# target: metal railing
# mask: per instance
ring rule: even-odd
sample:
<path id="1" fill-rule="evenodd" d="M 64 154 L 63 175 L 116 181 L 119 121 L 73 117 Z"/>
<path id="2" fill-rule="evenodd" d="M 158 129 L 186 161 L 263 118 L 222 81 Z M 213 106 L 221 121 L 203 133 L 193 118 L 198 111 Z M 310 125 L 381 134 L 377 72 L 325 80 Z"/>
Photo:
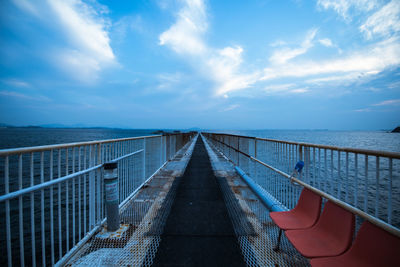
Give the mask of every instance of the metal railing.
<path id="1" fill-rule="evenodd" d="M 182 147 L 193 137 L 194 133 L 184 134 L 171 134 L 97 141 L 24 148 L 0 150 L 0 250 L 2 251 L 0 264 L 10 266 L 21 265 L 42 266 L 53 265 L 62 259 L 75 248 L 77 244 L 81 244 L 97 231 L 105 223 L 104 194 L 104 186 L 102 176 L 102 167 L 104 162 L 118 162 L 119 190 L 120 208 L 139 190 L 141 186 L 169 160 Z"/>
<path id="2" fill-rule="evenodd" d="M 291 209 L 295 207 L 301 190 L 300 186 L 293 184 L 289 178 L 297 161 L 302 160 L 305 164 L 304 168 L 297 181 L 302 185 L 314 190 L 325 198 L 333 200 L 362 218 L 370 220 L 396 235 L 400 234 L 400 153 L 348 148 L 293 142 L 226 134 L 208 133 L 202 133 L 219 150 L 231 161 L 246 173 L 263 189 L 278 200 L 282 205 L 284 209 Z"/>

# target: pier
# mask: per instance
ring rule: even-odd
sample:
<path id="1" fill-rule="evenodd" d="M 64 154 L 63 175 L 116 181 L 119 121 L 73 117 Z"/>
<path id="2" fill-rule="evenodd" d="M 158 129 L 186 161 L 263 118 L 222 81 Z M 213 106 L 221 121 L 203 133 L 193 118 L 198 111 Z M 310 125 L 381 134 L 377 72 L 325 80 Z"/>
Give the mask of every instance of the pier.
<path id="1" fill-rule="evenodd" d="M 208 266 L 309 266 L 309 259 L 303 256 L 286 237 L 282 237 L 279 251 L 274 249 L 280 231 L 268 214 L 272 211 L 286 211 L 295 208 L 302 189 L 306 188 L 341 207 L 356 216 L 355 233 L 365 219 L 394 237 L 400 237 L 400 202 L 398 190 L 400 183 L 400 154 L 387 152 L 335 147 L 214 133 L 170 134 L 29 148 L 1 150 L 2 193 L 0 197 L 2 221 L 1 226 L 2 264 L 37 266 Z M 118 201 L 120 230 L 115 232 L 107 231 L 107 215 L 103 174 L 104 163 L 118 163 Z M 305 163 L 302 172 L 294 172 L 294 167 L 299 160 Z"/>

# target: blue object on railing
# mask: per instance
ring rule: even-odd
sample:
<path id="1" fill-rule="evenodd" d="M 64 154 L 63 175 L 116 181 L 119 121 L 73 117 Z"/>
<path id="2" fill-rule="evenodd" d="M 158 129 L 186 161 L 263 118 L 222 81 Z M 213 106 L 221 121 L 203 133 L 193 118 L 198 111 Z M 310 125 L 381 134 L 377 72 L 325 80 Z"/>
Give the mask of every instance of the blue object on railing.
<path id="1" fill-rule="evenodd" d="M 296 165 L 295 166 L 295 170 L 299 173 L 301 172 L 304 166 L 304 162 L 302 161 L 298 161 Z"/>
<path id="2" fill-rule="evenodd" d="M 234 167 L 237 172 L 248 185 L 253 192 L 257 195 L 267 208 L 271 211 L 278 211 L 278 212 L 282 211 L 286 211 L 288 209 L 285 209 L 283 205 L 275 198 L 270 194 L 264 190 L 257 184 L 242 170 L 237 166 Z"/>

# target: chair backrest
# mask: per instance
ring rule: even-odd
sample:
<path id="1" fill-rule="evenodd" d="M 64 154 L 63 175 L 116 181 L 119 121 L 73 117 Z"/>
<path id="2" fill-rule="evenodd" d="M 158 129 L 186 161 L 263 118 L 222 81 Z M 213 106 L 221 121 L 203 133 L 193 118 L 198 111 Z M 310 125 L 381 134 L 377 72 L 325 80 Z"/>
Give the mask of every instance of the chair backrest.
<path id="1" fill-rule="evenodd" d="M 352 242 L 354 232 L 355 224 L 355 218 L 354 214 L 337 205 L 331 201 L 326 202 L 326 203 L 320 218 L 316 224 L 313 228 L 317 229 L 322 233 L 324 233 L 332 235 L 337 243 L 334 245 L 344 249 L 343 252 L 349 248 Z"/>
<path id="2" fill-rule="evenodd" d="M 348 253 L 350 255 L 362 259 L 366 262 L 370 263 L 374 266 L 398 266 L 400 263 L 400 238 L 393 235 L 367 221 L 365 221 L 360 228 L 358 232 L 355 240 L 353 245 L 350 249 Z"/>
<path id="3" fill-rule="evenodd" d="M 306 214 L 309 222 L 308 228 L 312 226 L 316 223 L 319 218 L 321 211 L 322 197 L 310 190 L 306 188 L 303 188 L 296 206 L 293 210 L 294 213 L 299 213 Z"/>

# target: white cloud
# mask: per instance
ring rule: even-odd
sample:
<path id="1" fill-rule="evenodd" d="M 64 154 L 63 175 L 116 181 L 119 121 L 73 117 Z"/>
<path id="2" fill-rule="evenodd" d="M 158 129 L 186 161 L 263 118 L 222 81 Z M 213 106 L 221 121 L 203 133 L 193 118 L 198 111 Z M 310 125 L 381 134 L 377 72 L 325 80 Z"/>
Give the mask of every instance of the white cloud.
<path id="1" fill-rule="evenodd" d="M 211 47 L 206 43 L 204 36 L 208 28 L 208 23 L 206 10 L 206 6 L 202 0 L 194 0 L 196 1 L 185 0 L 183 6 L 178 12 L 175 23 L 167 30 L 160 35 L 159 40 L 160 45 L 164 45 L 169 47 L 178 54 L 182 56 L 193 64 L 196 69 L 205 77 L 212 80 L 215 84 L 215 94 L 227 96 L 227 93 L 237 90 L 247 88 L 257 80 L 258 74 L 241 74 L 239 71 L 242 61 L 243 48 L 240 46 L 232 46 L 219 49 Z"/>
<path id="2" fill-rule="evenodd" d="M 209 75 L 217 82 L 217 86 L 216 95 L 223 95 L 236 90 L 244 89 L 249 87 L 258 80 L 259 75 L 258 73 L 246 74 L 239 74 L 239 68 L 242 62 L 242 55 L 243 49 L 239 46 L 234 47 L 227 47 L 223 49 L 217 51 L 207 59 L 207 64 L 209 71 Z"/>
<path id="3" fill-rule="evenodd" d="M 91 61 L 89 64 L 83 62 L 82 69 L 86 69 L 88 67 L 92 67 L 91 70 L 97 72 L 102 65 L 113 63 L 115 59 L 113 51 L 110 45 L 110 39 L 106 30 L 107 24 L 105 20 L 101 18 L 99 12 L 92 7 L 80 1 L 50 0 L 49 3 L 59 19 L 70 40 L 74 47 L 79 52 L 75 53 L 69 53 L 68 58 L 70 59 L 75 55 L 77 55 L 76 61 L 72 60 L 72 66 L 73 67 L 79 67 L 79 62 L 82 62 L 80 56 L 85 56 L 85 59 Z M 68 60 L 64 63 L 70 64 L 71 60 Z"/>
<path id="4" fill-rule="evenodd" d="M 286 42 L 279 40 L 269 45 L 276 48 L 269 59 L 270 64 L 262 70 L 243 71 L 243 60 L 245 52 L 242 46 L 234 45 L 222 48 L 211 47 L 206 41 L 208 26 L 206 7 L 203 1 L 199 0 L 195 1 L 186 0 L 177 14 L 174 24 L 159 36 L 160 44 L 168 47 L 190 63 L 196 71 L 215 84 L 214 93 L 219 96 L 228 97 L 231 93 L 239 90 L 263 88 L 267 94 L 283 93 L 285 94 L 309 92 L 310 88 L 328 83 L 341 83 L 350 84 L 354 82 L 362 82 L 385 70 L 400 65 L 400 43 L 397 35 L 380 42 L 373 43 L 363 48 L 352 51 L 343 52 L 339 48 L 339 56 L 335 58 L 309 60 L 297 57 L 305 54 L 313 47 L 316 42 L 327 47 L 337 47 L 330 38 L 316 39 L 318 29 L 310 29 L 298 47 L 290 47 Z M 361 11 L 371 11 L 377 7 L 377 1 L 370 2 L 361 0 L 338 1 L 319 0 L 318 5 L 324 8 L 332 8 L 345 17 L 354 9 Z M 295 84 L 279 84 L 278 78 L 285 78 L 298 79 Z M 272 85 L 265 85 L 273 81 L 278 84 Z"/>
<path id="5" fill-rule="evenodd" d="M 206 52 L 207 48 L 203 41 L 202 36 L 206 31 L 208 27 L 205 6 L 202 0 L 197 0 L 191 1 L 187 0 L 184 6 L 178 13 L 176 22 L 166 31 L 161 34 L 159 38 L 160 42 L 160 45 L 168 45 L 176 52 L 180 54 L 198 55 Z"/>
<path id="6" fill-rule="evenodd" d="M 305 80 L 305 83 L 319 86 L 325 84 L 329 83 L 327 84 L 344 85 L 342 84 L 346 85 L 365 77 L 360 72 L 354 71 L 356 72 L 351 72 L 344 74 L 340 75 L 328 74 L 328 76 L 313 78 Z M 372 75 L 372 73 L 369 74 Z"/>
<path id="7" fill-rule="evenodd" d="M 400 31 L 400 2 L 393 0 L 385 5 L 379 10 L 369 17 L 364 24 L 360 26 L 360 30 L 365 33 L 367 38 L 370 39 L 374 36 L 377 35 L 388 37 L 389 36 Z"/>
<path id="8" fill-rule="evenodd" d="M 309 91 L 307 88 L 298 88 L 300 89 L 296 89 L 289 91 L 292 93 L 298 94 L 305 93 Z"/>
<path id="9" fill-rule="evenodd" d="M 361 109 L 353 110 L 356 112 L 371 112 L 371 109 L 369 108 L 365 108 Z"/>
<path id="10" fill-rule="evenodd" d="M 392 99 L 388 100 L 382 101 L 381 102 L 369 105 L 369 107 L 355 110 L 357 112 L 370 112 L 377 109 L 375 108 L 370 108 L 372 107 L 389 106 L 400 106 L 400 99 Z"/>
<path id="11" fill-rule="evenodd" d="M 392 100 L 388 100 L 377 103 L 372 105 L 373 106 L 381 106 L 396 105 L 400 105 L 400 99 L 390 99 Z"/>
<path id="12" fill-rule="evenodd" d="M 333 45 L 332 41 L 328 38 L 323 38 L 325 39 L 320 39 L 319 42 L 321 44 L 324 46 L 328 47 L 332 47 Z"/>
<path id="13" fill-rule="evenodd" d="M 221 110 L 221 111 L 225 112 L 233 110 L 238 108 L 241 106 L 238 104 L 233 104 L 229 106 Z"/>
<path id="14" fill-rule="evenodd" d="M 33 96 L 12 91 L 7 91 L 3 90 L 5 91 L 0 91 L 0 95 L 2 95 L 8 97 L 18 98 L 21 99 L 38 101 L 47 102 L 51 101 L 48 97 L 44 96 Z"/>
<path id="15" fill-rule="evenodd" d="M 54 62 L 60 64 L 58 67 L 63 70 L 67 73 L 72 77 L 83 82 L 92 82 L 97 79 L 97 74 L 101 69 L 101 64 L 94 56 L 83 53 L 78 50 L 68 49 L 62 50 L 57 50 L 53 58 Z"/>
<path id="16" fill-rule="evenodd" d="M 180 83 L 183 79 L 184 77 L 182 73 L 176 72 L 178 73 L 166 73 L 158 75 L 159 85 L 158 83 L 157 89 L 160 91 L 165 91 L 163 92 L 171 91 L 175 90 L 175 86 Z"/>
<path id="17" fill-rule="evenodd" d="M 56 51 L 51 55 L 55 65 L 69 73 L 74 77 L 86 82 L 93 82 L 98 77 L 98 72 L 107 67 L 116 64 L 116 59 L 110 44 L 109 31 L 108 33 L 109 22 L 102 16 L 108 12 L 107 7 L 100 4 L 94 0 L 86 3 L 81 0 L 55 0 L 39 1 L 13 0 L 16 5 L 22 10 L 41 19 L 51 29 L 55 28 L 57 32 L 52 34 L 62 35 L 63 43 L 54 49 Z"/>
<path id="18" fill-rule="evenodd" d="M 13 3 L 21 9 L 37 17 L 40 17 L 40 13 L 37 7 L 37 3 L 33 3 L 37 1 L 23 0 L 12 0 Z"/>
<path id="19" fill-rule="evenodd" d="M 351 20 L 350 14 L 349 14 L 351 9 L 361 12 L 369 11 L 373 9 L 378 5 L 378 1 L 376 0 L 318 0 L 318 6 L 322 7 L 324 9 L 332 9 L 336 12 L 346 20 Z"/>
<path id="20" fill-rule="evenodd" d="M 118 20 L 117 22 L 113 23 L 113 32 L 116 36 L 119 42 L 120 41 L 121 41 L 126 37 L 127 33 L 132 32 L 130 31 L 142 33 L 144 32 L 144 25 L 142 17 L 139 15 L 133 15 L 131 16 L 125 16 Z"/>
<path id="21" fill-rule="evenodd" d="M 16 79 L 6 79 L 2 81 L 4 82 L 4 83 L 14 87 L 29 87 L 32 86 L 28 83 L 24 81 Z"/>
<path id="22" fill-rule="evenodd" d="M 287 45 L 287 44 L 286 42 L 281 40 L 278 40 L 270 44 L 271 47 L 275 47 Z"/>
<path id="23" fill-rule="evenodd" d="M 296 86 L 295 84 L 291 83 L 289 84 L 277 84 L 269 85 L 263 90 L 268 93 L 274 93 L 278 92 L 287 91 Z"/>
<path id="24" fill-rule="evenodd" d="M 307 61 L 294 64 L 289 63 L 279 66 L 265 68 L 262 80 L 270 80 L 283 77 L 306 77 L 320 75 L 320 77 L 316 77 L 321 83 L 321 78 L 334 77 L 342 73 L 350 75 L 354 77 L 374 75 L 381 72 L 387 68 L 398 65 L 400 64 L 400 44 L 398 38 L 390 38 L 390 39 L 372 45 L 363 50 L 354 52 L 345 57 L 333 60 L 317 61 Z"/>
<path id="25" fill-rule="evenodd" d="M 317 32 L 317 29 L 311 29 L 306 35 L 306 36 L 300 47 L 293 49 L 286 48 L 275 51 L 270 58 L 270 61 L 275 64 L 283 64 L 290 60 L 298 56 L 306 53 L 309 49 L 313 47 L 313 41 Z"/>
<path id="26" fill-rule="evenodd" d="M 268 95 L 283 94 L 298 94 L 305 93 L 309 91 L 308 88 L 297 88 L 297 84 L 291 83 L 287 83 L 289 84 L 275 84 L 269 85 L 264 88 L 264 92 L 268 94 Z"/>

